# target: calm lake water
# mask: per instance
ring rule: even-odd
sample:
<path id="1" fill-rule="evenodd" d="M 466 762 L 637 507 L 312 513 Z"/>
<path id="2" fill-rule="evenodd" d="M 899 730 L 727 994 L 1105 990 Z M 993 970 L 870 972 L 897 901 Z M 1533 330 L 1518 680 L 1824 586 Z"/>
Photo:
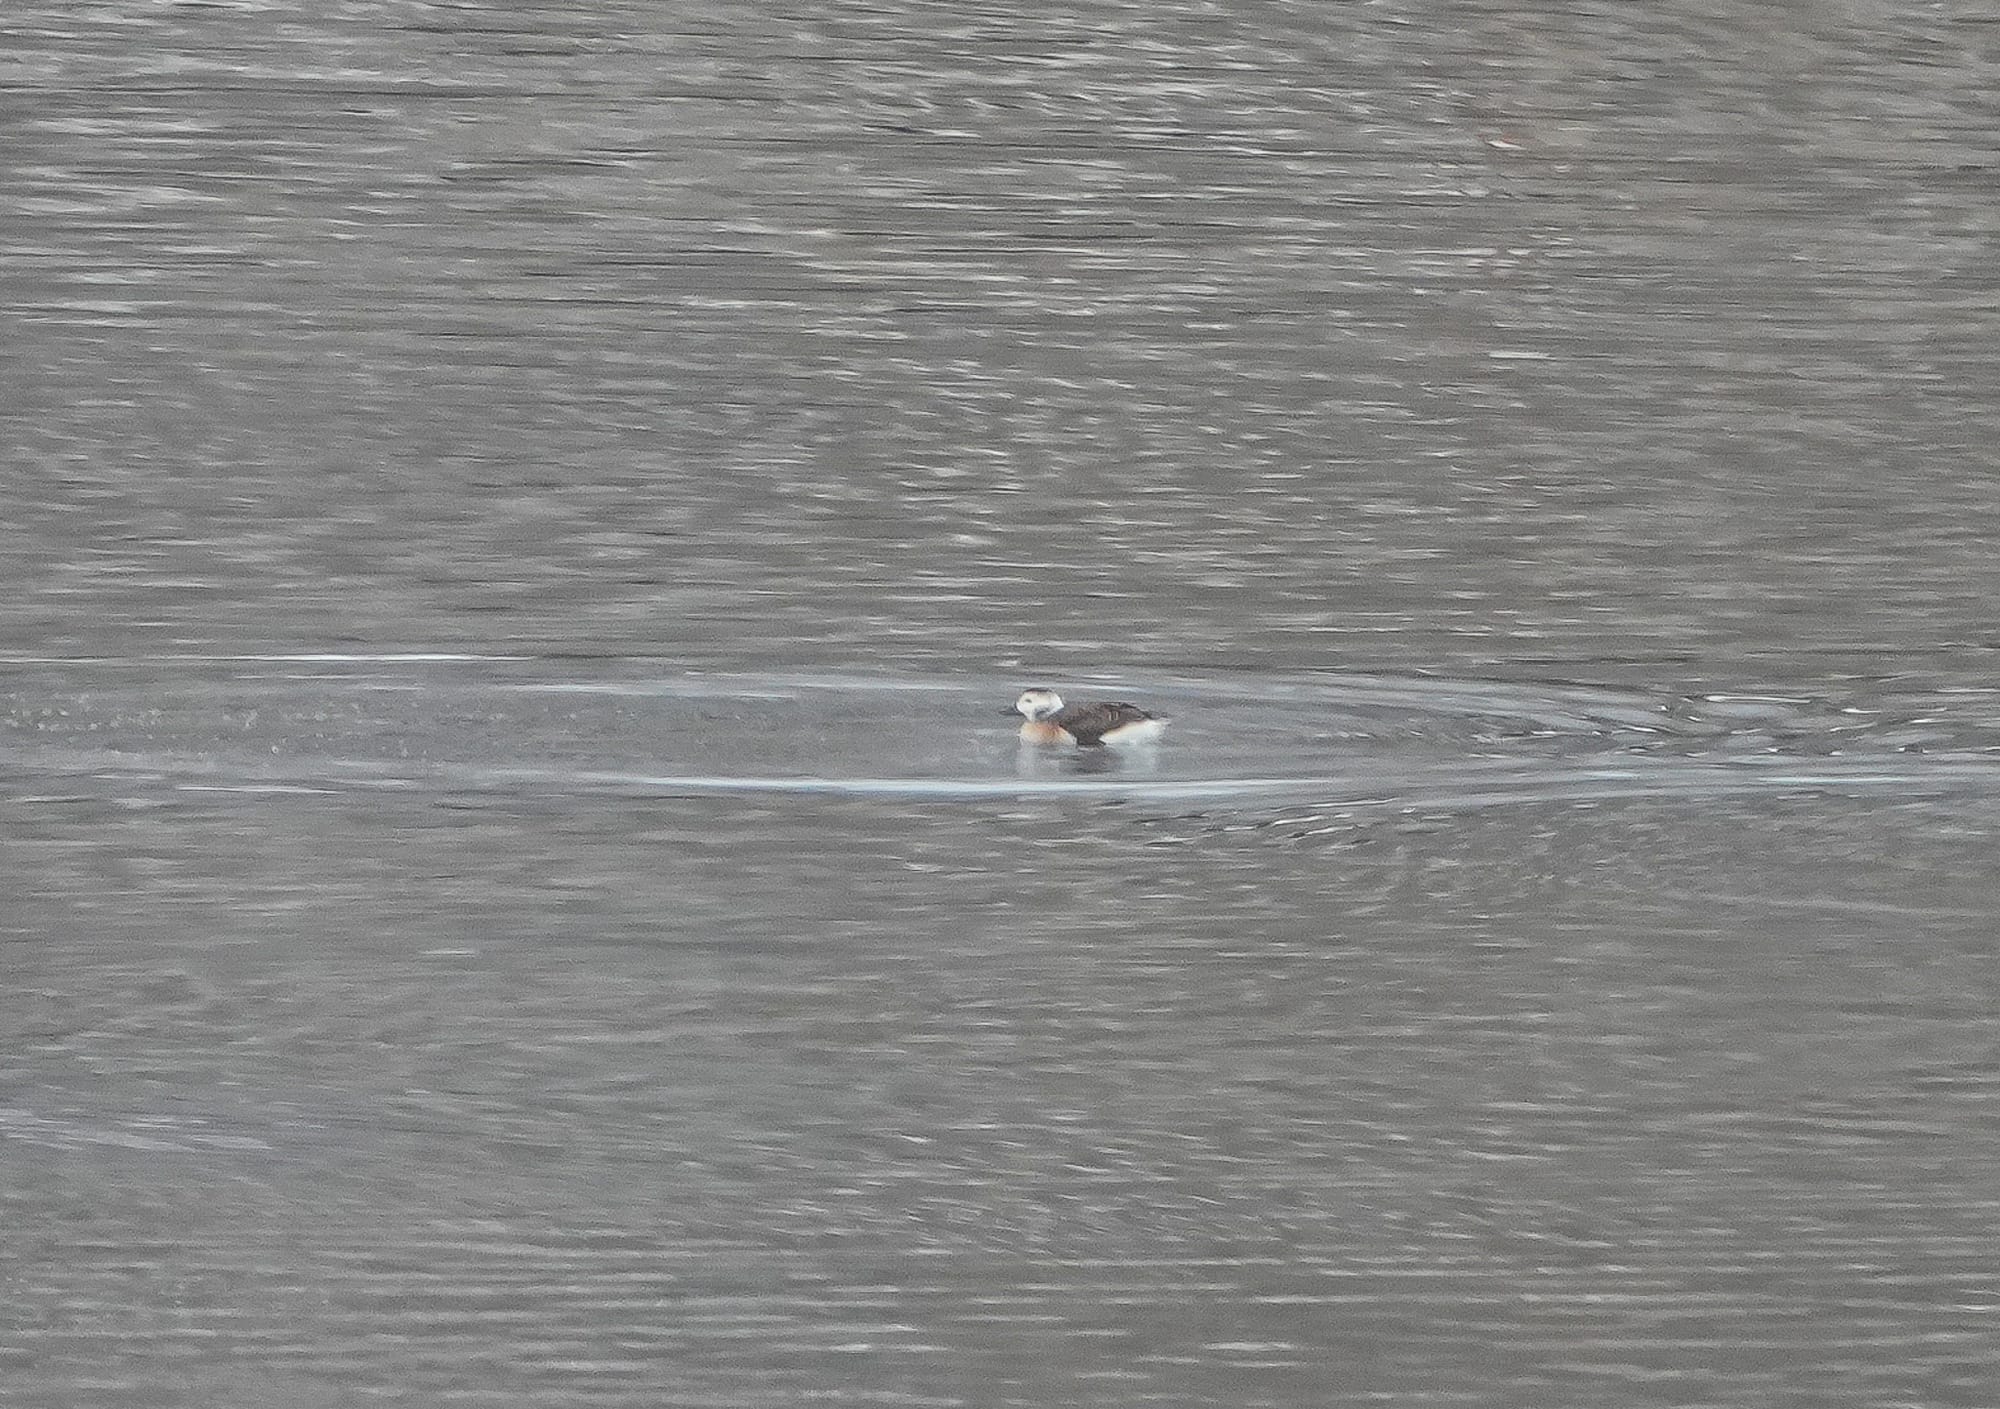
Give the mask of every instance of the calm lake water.
<path id="1" fill-rule="evenodd" d="M 2000 629 L 2000 21 L 1974 5 L 1559 7 L 1413 4 L 299 5 L 13 3 L 0 18 L 0 942 L 0 1401 L 30 1405 L 907 1405 L 1886 1406 L 1991 1409 L 2000 1380 Z M 1174 718 L 1160 749 L 1135 755 L 1024 753 L 1001 709 L 1037 683 L 1137 700 Z"/>

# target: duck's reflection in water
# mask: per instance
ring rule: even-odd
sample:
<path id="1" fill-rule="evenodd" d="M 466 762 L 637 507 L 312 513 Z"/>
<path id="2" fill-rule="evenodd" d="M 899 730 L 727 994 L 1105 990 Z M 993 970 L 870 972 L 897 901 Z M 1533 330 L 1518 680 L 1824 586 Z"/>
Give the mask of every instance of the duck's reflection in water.
<path id="1" fill-rule="evenodd" d="M 1016 752 L 1016 774 L 1023 778 L 1048 779 L 1067 777 L 1116 775 L 1141 776 L 1158 772 L 1158 749 L 1150 747 L 1053 748 L 1023 742 Z"/>

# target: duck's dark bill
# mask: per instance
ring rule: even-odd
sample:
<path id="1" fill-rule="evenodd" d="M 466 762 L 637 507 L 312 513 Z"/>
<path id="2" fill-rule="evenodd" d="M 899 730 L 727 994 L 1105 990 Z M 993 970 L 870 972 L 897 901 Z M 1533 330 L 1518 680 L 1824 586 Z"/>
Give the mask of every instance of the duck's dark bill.
<path id="1" fill-rule="evenodd" d="M 1017 714 L 1017 708 L 1010 706 L 999 711 L 1000 715 L 1007 716 Z"/>

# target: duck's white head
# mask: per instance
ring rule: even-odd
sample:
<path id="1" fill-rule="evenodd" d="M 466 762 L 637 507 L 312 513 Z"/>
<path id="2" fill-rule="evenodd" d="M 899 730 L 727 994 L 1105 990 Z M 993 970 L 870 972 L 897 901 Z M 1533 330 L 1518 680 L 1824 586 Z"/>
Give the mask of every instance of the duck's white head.
<path id="1" fill-rule="evenodd" d="M 1030 721 L 1044 720 L 1062 711 L 1063 702 L 1059 694 L 1051 688 L 1031 688 L 1020 695 L 1013 708 Z"/>

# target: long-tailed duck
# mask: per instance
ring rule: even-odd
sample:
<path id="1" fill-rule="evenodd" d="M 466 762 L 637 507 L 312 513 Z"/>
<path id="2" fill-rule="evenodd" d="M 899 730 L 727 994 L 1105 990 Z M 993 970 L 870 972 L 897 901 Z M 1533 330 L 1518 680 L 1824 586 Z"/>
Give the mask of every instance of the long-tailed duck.
<path id="1" fill-rule="evenodd" d="M 1038 744 L 1061 744 L 1073 742 L 1084 747 L 1146 743 L 1158 738 L 1168 721 L 1125 701 L 1093 701 L 1066 706 L 1057 691 L 1046 688 L 1032 688 L 1024 692 L 1006 714 L 1018 713 L 1026 718 L 1019 732 L 1023 741 Z"/>

